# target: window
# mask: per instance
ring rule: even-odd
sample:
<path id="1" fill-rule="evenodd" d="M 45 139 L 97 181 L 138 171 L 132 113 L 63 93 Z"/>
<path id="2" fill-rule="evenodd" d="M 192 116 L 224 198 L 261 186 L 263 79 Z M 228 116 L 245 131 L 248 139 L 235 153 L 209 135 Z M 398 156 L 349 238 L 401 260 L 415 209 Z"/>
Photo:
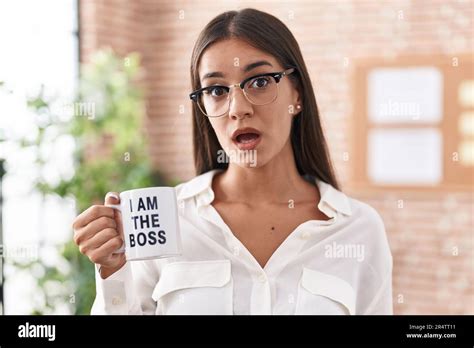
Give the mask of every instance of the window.
<path id="1" fill-rule="evenodd" d="M 46 98 L 58 97 L 60 103 L 74 95 L 78 76 L 77 0 L 57 1 L 53 0 L 43 1 L 28 0 L 0 2 L 0 40 L 1 44 L 0 65 L 0 79 L 11 93 L 0 93 L 0 135 L 5 135 L 7 141 L 0 143 L 0 157 L 7 159 L 8 171 L 3 181 L 4 195 L 4 230 L 3 249 L 5 264 L 5 279 L 4 314 L 28 314 L 39 308 L 43 309 L 43 294 L 37 291 L 36 283 L 37 273 L 15 266 L 15 262 L 23 263 L 37 261 L 39 255 L 47 255 L 48 266 L 64 265 L 59 261 L 59 252 L 57 245 L 71 238 L 70 222 L 76 214 L 73 201 L 51 196 L 44 200 L 40 194 L 34 187 L 34 182 L 31 176 L 35 169 L 31 161 L 31 154 L 26 151 L 19 151 L 16 145 L 8 139 L 15 139 L 31 134 L 31 123 L 37 116 L 26 108 L 26 96 L 31 98 L 37 94 L 41 86 L 44 85 Z M 66 138 L 57 146 L 46 149 L 51 170 L 44 174 L 55 180 L 56 166 L 64 173 L 72 172 L 73 164 L 74 140 L 72 136 Z M 69 303 L 65 301 L 64 305 L 58 304 L 53 314 L 70 314 Z M 53 286 L 49 288 L 56 293 L 59 289 Z"/>

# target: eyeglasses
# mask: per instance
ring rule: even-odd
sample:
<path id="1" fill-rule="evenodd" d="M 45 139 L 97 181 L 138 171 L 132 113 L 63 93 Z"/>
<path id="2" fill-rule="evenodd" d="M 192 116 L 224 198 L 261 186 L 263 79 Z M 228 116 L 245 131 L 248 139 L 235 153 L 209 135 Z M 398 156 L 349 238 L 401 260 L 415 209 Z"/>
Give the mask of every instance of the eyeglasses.
<path id="1" fill-rule="evenodd" d="M 193 92 L 188 96 L 196 103 L 203 114 L 208 117 L 222 117 L 229 111 L 230 105 L 230 87 L 238 87 L 243 91 L 244 95 L 249 102 L 255 105 L 266 105 L 275 101 L 278 95 L 278 85 L 282 77 L 292 74 L 296 68 L 290 68 L 281 72 L 267 73 L 254 76 L 247 78 L 240 83 L 228 86 L 218 85 L 214 85 L 202 88 Z"/>

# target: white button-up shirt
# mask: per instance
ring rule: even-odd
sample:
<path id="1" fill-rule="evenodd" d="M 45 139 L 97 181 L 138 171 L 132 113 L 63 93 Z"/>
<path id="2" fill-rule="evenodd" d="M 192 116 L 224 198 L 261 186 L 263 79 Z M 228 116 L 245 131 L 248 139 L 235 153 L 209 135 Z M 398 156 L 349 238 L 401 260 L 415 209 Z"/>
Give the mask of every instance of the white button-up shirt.
<path id="1" fill-rule="evenodd" d="M 276 250 L 263 269 L 246 248 L 235 236 L 211 204 L 214 198 L 212 179 L 218 170 L 212 170 L 176 187 L 182 248 L 182 256 L 162 259 L 128 262 L 118 271 L 104 280 L 96 273 L 96 297 L 91 314 L 392 314 L 392 258 L 382 220 L 376 211 L 368 205 L 347 196 L 326 183 L 316 180 L 321 196 L 318 208 L 331 219 L 326 221 L 310 220 L 299 225 Z"/>

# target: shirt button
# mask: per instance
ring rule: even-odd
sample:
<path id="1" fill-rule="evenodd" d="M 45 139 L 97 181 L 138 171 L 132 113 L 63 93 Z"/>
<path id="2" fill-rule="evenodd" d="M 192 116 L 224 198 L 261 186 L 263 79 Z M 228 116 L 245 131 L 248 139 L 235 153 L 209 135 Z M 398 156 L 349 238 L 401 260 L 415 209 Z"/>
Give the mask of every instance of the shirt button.
<path id="1" fill-rule="evenodd" d="M 265 283 L 267 281 L 266 278 L 265 274 L 261 274 L 258 278 L 261 283 Z"/>
<path id="2" fill-rule="evenodd" d="M 309 239 L 310 235 L 311 234 L 307 231 L 305 231 L 301 234 L 301 238 L 304 239 Z"/>
<path id="3" fill-rule="evenodd" d="M 119 305 L 123 303 L 122 299 L 120 297 L 116 296 L 115 295 L 112 299 L 112 304 L 115 305 Z"/>

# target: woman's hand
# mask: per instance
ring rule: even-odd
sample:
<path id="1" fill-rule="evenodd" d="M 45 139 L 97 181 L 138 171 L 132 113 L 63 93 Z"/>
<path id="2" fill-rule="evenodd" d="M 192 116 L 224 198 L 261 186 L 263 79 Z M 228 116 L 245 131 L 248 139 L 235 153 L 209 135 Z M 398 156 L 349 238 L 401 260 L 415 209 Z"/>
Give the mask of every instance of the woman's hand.
<path id="1" fill-rule="evenodd" d="M 121 222 L 120 212 L 113 208 L 102 205 L 93 205 L 76 217 L 73 223 L 74 235 L 74 242 L 79 247 L 79 251 L 90 259 L 94 263 L 100 265 L 100 274 L 103 279 L 107 278 L 121 268 L 126 262 L 125 253 L 114 253 L 123 246 L 123 230 Z M 117 193 L 111 192 L 106 195 L 105 200 L 105 204 L 120 204 L 120 199 Z"/>

